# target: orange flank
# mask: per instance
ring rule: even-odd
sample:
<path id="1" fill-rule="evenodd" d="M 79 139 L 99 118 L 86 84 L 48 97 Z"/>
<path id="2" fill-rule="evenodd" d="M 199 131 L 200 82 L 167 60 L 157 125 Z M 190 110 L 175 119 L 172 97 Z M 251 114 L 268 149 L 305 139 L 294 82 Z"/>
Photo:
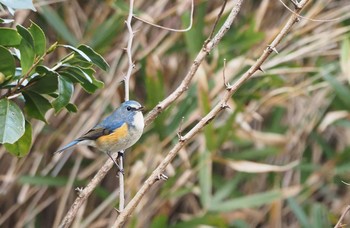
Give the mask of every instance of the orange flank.
<path id="1" fill-rule="evenodd" d="M 127 135 L 128 131 L 128 127 L 126 123 L 125 122 L 122 126 L 117 129 L 112 133 L 111 134 L 102 136 L 97 139 L 97 145 L 110 145 L 110 146 L 114 144 L 120 140 L 124 139 Z"/>

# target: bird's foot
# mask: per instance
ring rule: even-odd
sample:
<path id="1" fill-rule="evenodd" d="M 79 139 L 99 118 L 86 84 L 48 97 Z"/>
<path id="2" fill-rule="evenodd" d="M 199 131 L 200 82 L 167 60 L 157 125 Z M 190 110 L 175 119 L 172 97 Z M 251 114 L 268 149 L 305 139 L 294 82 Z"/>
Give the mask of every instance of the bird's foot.
<path id="1" fill-rule="evenodd" d="M 168 180 L 168 176 L 165 175 L 161 173 L 160 175 L 159 173 L 156 180 L 161 180 L 165 181 Z"/>

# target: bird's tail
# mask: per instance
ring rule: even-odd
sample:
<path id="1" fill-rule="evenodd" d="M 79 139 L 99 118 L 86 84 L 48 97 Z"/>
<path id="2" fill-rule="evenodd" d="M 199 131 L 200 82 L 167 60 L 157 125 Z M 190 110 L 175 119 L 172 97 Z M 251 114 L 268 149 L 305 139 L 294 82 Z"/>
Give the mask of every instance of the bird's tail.
<path id="1" fill-rule="evenodd" d="M 74 146 L 80 142 L 80 140 L 74 140 L 55 152 L 53 153 L 57 154 L 55 153 L 60 153 L 69 148 Z"/>

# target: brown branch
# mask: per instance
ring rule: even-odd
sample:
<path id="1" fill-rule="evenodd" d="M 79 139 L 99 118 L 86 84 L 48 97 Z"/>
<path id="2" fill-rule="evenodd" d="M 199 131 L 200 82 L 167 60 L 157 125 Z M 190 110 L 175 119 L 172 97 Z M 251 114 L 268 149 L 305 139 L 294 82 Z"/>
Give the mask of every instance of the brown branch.
<path id="1" fill-rule="evenodd" d="M 182 138 L 173 148 L 159 165 L 153 172 L 133 198 L 127 205 L 123 211 L 118 217 L 113 227 L 122 227 L 128 218 L 135 209 L 138 204 L 143 197 L 156 181 L 158 176 L 163 173 L 167 165 L 175 158 L 177 154 L 183 146 L 187 143 L 206 125 L 212 120 L 216 117 L 219 112 L 227 107 L 227 102 L 231 97 L 238 89 L 241 86 L 258 70 L 260 69 L 262 64 L 269 56 L 272 52 L 274 47 L 278 45 L 286 34 L 290 31 L 291 27 L 299 20 L 297 14 L 292 14 L 285 25 L 269 46 L 265 49 L 263 53 L 260 57 L 250 69 L 244 74 L 231 86 L 227 89 L 223 97 L 219 103 L 202 119 L 185 135 Z M 299 4 L 301 6 L 294 11 L 298 14 L 309 0 L 303 0 Z M 237 2 L 235 8 L 238 13 L 238 11 L 243 0 Z M 158 105 L 158 107 L 164 107 L 162 106 Z M 148 118 L 151 119 L 152 116 Z"/>
<path id="2" fill-rule="evenodd" d="M 184 92 L 188 89 L 188 86 L 196 72 L 199 66 L 207 55 L 214 49 L 226 33 L 231 26 L 235 17 L 239 13 L 240 6 L 243 0 L 239 0 L 234 6 L 225 22 L 215 36 L 210 41 L 205 43 L 200 51 L 196 57 L 187 74 L 182 81 L 175 91 L 162 101 L 154 108 L 149 112 L 145 119 L 145 125 L 147 125 L 153 121 L 159 114 L 169 106 Z"/>
<path id="3" fill-rule="evenodd" d="M 343 226 L 342 222 L 346 215 L 350 210 L 350 205 L 348 205 L 343 212 L 337 223 L 334 227 L 335 228 L 339 228 L 343 227 Z"/>
<path id="4" fill-rule="evenodd" d="M 208 41 L 207 42 L 211 40 L 215 31 L 217 25 L 219 21 L 226 6 L 227 2 L 227 0 L 224 0 L 224 2 L 217 17 L 215 21 L 212 29 L 208 38 Z"/>

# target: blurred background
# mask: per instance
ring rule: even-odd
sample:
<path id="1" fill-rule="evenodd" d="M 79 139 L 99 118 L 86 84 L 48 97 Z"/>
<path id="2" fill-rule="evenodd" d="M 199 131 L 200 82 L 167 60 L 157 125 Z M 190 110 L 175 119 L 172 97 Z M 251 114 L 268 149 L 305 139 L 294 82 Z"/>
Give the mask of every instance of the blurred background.
<path id="1" fill-rule="evenodd" d="M 336 224 L 342 212 L 349 203 L 350 158 L 350 86 L 350 1 L 317 0 L 310 2 L 301 15 L 311 19 L 301 18 L 282 42 L 262 66 L 263 72 L 259 72 L 241 87 L 228 103 L 230 109 L 225 110 L 186 146 L 166 170 L 169 180 L 165 182 L 157 182 L 142 200 L 125 227 L 329 227 Z M 52 111 L 47 114 L 48 125 L 39 121 L 33 123 L 33 146 L 29 155 L 20 159 L 10 155 L 0 145 L 0 227 L 57 227 L 77 196 L 76 187 L 84 187 L 109 157 L 88 147 L 77 147 L 70 156 L 53 156 L 53 151 L 88 130 L 123 101 L 124 91 L 122 80 L 128 65 L 125 51 L 128 35 L 124 22 L 128 14 L 128 1 L 99 1 L 35 1 L 38 12 L 18 11 L 15 16 L 16 23 L 28 25 L 33 21 L 43 29 L 50 45 L 55 42 L 72 45 L 87 44 L 104 56 L 111 67 L 109 73 L 97 71 L 97 76 L 106 86 L 92 95 L 77 86 L 72 100 L 80 109 L 75 115 L 62 110 L 57 116 Z M 201 65 L 187 91 L 169 108 L 147 127 L 140 141 L 125 153 L 125 180 L 126 202 L 130 201 L 143 182 L 178 141 L 177 133 L 180 125 L 184 134 L 199 121 L 221 98 L 225 90 L 223 72 L 231 84 L 249 68 L 278 33 L 291 14 L 279 1 L 262 0 L 258 1 L 245 1 L 233 25 L 223 39 Z M 146 106 L 146 113 L 173 91 L 180 83 L 211 31 L 223 2 L 196 0 L 195 5 L 194 25 L 187 33 L 168 32 L 133 19 L 135 35 L 133 46 L 133 59 L 136 65 L 130 84 L 131 97 Z M 72 227 L 110 227 L 117 217 L 118 197 L 118 180 L 114 167 L 79 211 Z M 190 1 L 149 1 L 137 0 L 134 7 L 135 14 L 143 19 L 172 28 L 187 28 L 190 20 Z M 235 1 L 228 1 L 225 10 L 216 30 L 222 25 Z M 53 62 L 67 53 L 63 50 L 51 56 Z M 283 1 L 292 9 L 291 1 Z"/>

